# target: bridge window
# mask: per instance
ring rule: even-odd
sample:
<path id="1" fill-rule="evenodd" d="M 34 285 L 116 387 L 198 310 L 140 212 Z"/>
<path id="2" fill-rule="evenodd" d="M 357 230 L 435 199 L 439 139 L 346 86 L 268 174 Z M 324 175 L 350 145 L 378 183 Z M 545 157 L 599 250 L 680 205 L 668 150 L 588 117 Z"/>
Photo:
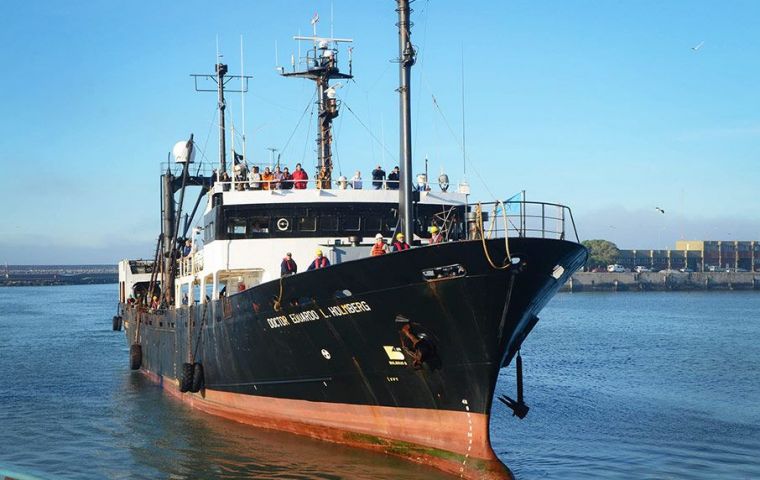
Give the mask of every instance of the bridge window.
<path id="1" fill-rule="evenodd" d="M 247 219 L 243 218 L 234 217 L 229 219 L 228 225 L 227 232 L 230 238 L 245 238 L 246 230 L 246 220 Z"/>
<path id="2" fill-rule="evenodd" d="M 359 215 L 344 215 L 341 219 L 341 224 L 342 230 L 347 231 L 361 231 L 361 219 Z"/>
<path id="3" fill-rule="evenodd" d="M 365 230 L 377 233 L 381 231 L 382 227 L 382 222 L 380 217 L 374 216 L 369 216 L 364 218 Z"/>
<path id="4" fill-rule="evenodd" d="M 269 217 L 262 217 L 251 217 L 249 225 L 249 233 L 253 234 L 260 233 L 269 233 Z"/>
<path id="5" fill-rule="evenodd" d="M 338 219 L 336 215 L 321 215 L 319 218 L 319 226 L 320 230 L 327 231 L 338 231 Z"/>
<path id="6" fill-rule="evenodd" d="M 298 222 L 298 227 L 299 231 L 306 232 L 312 232 L 316 231 L 316 217 L 299 217 Z"/>

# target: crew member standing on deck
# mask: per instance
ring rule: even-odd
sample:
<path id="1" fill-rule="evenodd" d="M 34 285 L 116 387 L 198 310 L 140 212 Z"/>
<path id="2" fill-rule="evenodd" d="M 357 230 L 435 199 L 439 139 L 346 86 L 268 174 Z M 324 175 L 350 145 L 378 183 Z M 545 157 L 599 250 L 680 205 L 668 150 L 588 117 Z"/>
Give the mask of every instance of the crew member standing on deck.
<path id="1" fill-rule="evenodd" d="M 430 244 L 435 244 L 444 242 L 443 241 L 443 236 L 440 232 L 437 226 L 433 225 L 430 229 L 430 231 L 432 235 L 430 240 Z"/>
<path id="2" fill-rule="evenodd" d="M 391 247 L 391 251 L 396 252 L 410 249 L 410 245 L 405 242 L 405 237 L 403 233 L 398 233 L 396 236 L 396 240 L 392 243 Z"/>
<path id="3" fill-rule="evenodd" d="M 382 234 L 378 233 L 375 237 L 375 242 L 371 250 L 371 256 L 377 256 L 382 255 L 388 253 L 387 245 Z"/>
<path id="4" fill-rule="evenodd" d="M 294 171 L 292 177 L 294 181 L 294 185 L 295 189 L 306 189 L 307 185 L 308 175 L 305 170 L 303 170 L 300 163 L 297 163 Z"/>
<path id="5" fill-rule="evenodd" d="M 288 252 L 283 260 L 281 264 L 281 277 L 293 275 L 297 273 L 297 266 L 296 262 L 292 258 L 292 253 Z"/>
<path id="6" fill-rule="evenodd" d="M 321 249 L 316 249 L 316 257 L 314 261 L 310 265 L 307 270 L 311 271 L 312 270 L 324 268 L 331 265 L 327 258 L 323 256 L 323 253 Z"/>

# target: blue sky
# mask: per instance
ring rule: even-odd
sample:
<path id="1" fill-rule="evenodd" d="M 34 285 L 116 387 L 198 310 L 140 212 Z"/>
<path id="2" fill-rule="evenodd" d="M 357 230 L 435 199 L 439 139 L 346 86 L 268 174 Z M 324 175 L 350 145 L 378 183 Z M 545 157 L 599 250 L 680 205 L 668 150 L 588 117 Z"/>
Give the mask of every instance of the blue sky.
<path id="1" fill-rule="evenodd" d="M 755 187 L 760 183 L 760 40 L 756 25 L 759 2 L 641 1 L 551 1 L 458 2 L 447 0 L 415 1 L 413 40 L 420 54 L 413 72 L 414 169 L 421 172 L 425 155 L 435 175 L 442 167 L 455 182 L 462 178 L 462 166 L 461 137 L 461 65 L 464 52 L 468 178 L 477 199 L 504 198 L 524 189 L 528 198 L 571 205 L 582 238 L 608 238 L 624 248 L 652 248 L 670 245 L 679 238 L 760 239 L 760 203 Z M 313 124 L 308 116 L 295 128 L 313 93 L 310 81 L 280 78 L 275 71 L 275 41 L 283 65 L 298 48 L 291 35 L 310 32 L 309 20 L 315 11 L 320 13 L 319 34 L 329 34 L 332 9 L 335 36 L 354 38 L 354 80 L 339 91 L 339 97 L 354 113 L 344 108 L 336 124 L 337 167 L 346 175 L 359 168 L 366 176 L 374 164 L 396 165 L 398 137 L 396 39 L 394 3 L 390 1 L 224 1 L 217 2 L 71 1 L 4 0 L 0 5 L 0 89 L 3 114 L 0 118 L 0 200 L 3 206 L 0 263 L 110 263 L 127 256 L 151 256 L 158 231 L 158 174 L 173 144 L 193 133 L 209 159 L 216 160 L 215 95 L 194 92 L 190 73 L 212 73 L 217 39 L 233 74 L 240 71 L 240 35 L 244 36 L 246 73 L 255 75 L 246 103 L 247 154 L 255 161 L 267 161 L 267 147 L 282 148 L 296 129 L 282 157 L 285 164 L 315 164 Z M 239 97 L 230 95 L 231 120 L 241 128 Z M 387 154 L 372 136 L 386 140 Z"/>

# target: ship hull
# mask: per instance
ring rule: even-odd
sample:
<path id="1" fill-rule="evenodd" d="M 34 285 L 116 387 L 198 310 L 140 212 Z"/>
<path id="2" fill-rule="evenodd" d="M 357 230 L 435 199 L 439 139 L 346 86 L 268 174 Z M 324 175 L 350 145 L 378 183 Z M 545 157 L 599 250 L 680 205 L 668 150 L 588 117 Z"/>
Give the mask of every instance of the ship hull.
<path id="1" fill-rule="evenodd" d="M 263 284 L 209 304 L 153 313 L 125 307 L 124 315 L 128 344 L 141 343 L 143 354 L 142 370 L 169 391 L 201 410 L 238 421 L 401 456 L 467 478 L 509 478 L 509 473 L 491 450 L 488 427 L 492 399 L 500 367 L 507 365 L 537 320 L 537 314 L 564 282 L 585 260 L 585 248 L 575 243 L 558 240 L 517 238 L 510 241 L 511 254 L 521 260 L 502 270 L 489 265 L 485 252 L 501 266 L 506 257 L 504 240 L 454 242 L 341 264 Z M 202 363 L 206 388 L 197 393 L 179 393 L 178 385 L 183 363 Z"/>

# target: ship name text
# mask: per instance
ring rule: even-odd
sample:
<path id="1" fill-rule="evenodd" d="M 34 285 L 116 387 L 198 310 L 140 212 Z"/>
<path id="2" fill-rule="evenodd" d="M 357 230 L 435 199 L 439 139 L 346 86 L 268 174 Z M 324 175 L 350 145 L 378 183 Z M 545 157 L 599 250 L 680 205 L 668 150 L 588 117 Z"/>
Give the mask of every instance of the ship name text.
<path id="1" fill-rule="evenodd" d="M 373 309 L 364 301 L 359 301 L 325 307 L 325 309 L 321 308 L 271 317 L 267 318 L 266 320 L 270 328 L 274 329 L 317 320 L 369 312 Z"/>

